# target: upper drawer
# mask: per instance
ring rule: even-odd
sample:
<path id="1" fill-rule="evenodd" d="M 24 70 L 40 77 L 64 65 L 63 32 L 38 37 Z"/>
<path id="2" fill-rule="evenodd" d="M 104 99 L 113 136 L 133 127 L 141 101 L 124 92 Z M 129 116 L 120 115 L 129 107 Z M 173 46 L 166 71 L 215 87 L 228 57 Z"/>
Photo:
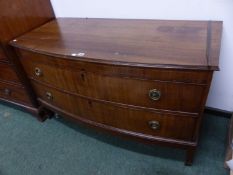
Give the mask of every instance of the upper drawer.
<path id="1" fill-rule="evenodd" d="M 0 46 L 0 61 L 7 61 L 7 58 L 3 50 L 1 44 Z"/>
<path id="2" fill-rule="evenodd" d="M 20 57 L 22 63 L 27 69 L 31 67 L 35 68 L 39 64 L 50 65 L 55 67 L 69 70 L 73 71 L 77 71 L 85 69 L 87 71 L 103 75 L 110 76 L 125 77 L 142 79 L 149 80 L 159 80 L 163 81 L 182 82 L 188 83 L 205 84 L 209 84 L 212 76 L 212 71 L 196 70 L 171 69 L 151 68 L 147 67 L 147 68 L 140 67 L 124 66 L 120 66 L 112 64 L 103 64 L 91 62 L 76 60 L 78 59 L 61 58 L 50 56 L 45 55 L 34 52 L 28 51 L 22 49 L 18 49 L 18 53 Z"/>
<path id="3" fill-rule="evenodd" d="M 7 64 L 3 63 L 0 63 L 0 79 L 4 80 L 5 81 L 13 82 L 19 84 L 20 84 L 20 81 L 17 75 L 12 66 L 12 65 Z"/>
<path id="4" fill-rule="evenodd" d="M 22 59 L 22 62 L 28 75 L 32 78 L 63 90 L 97 99 L 130 105 L 163 110 L 181 111 L 184 112 L 199 113 L 201 108 L 200 107 L 202 103 L 202 97 L 205 95 L 206 85 L 193 84 L 173 82 L 163 81 L 157 81 L 138 79 L 134 78 L 103 75 L 83 70 L 66 69 L 58 66 L 46 65 L 43 63 L 29 61 L 28 59 Z M 28 60 L 27 63 L 23 60 Z"/>

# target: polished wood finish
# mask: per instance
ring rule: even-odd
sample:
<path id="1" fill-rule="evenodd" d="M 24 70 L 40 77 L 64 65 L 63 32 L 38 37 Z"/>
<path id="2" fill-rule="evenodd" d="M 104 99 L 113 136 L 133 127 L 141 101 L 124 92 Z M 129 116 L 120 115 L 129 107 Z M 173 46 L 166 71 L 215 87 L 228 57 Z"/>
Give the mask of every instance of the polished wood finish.
<path id="1" fill-rule="evenodd" d="M 7 96 L 1 94 L 1 100 L 20 106 L 31 112 L 37 111 L 38 105 L 32 90 L 30 86 L 27 82 L 28 80 L 24 73 L 21 65 L 17 57 L 13 51 L 7 43 L 14 38 L 32 30 L 33 29 L 40 26 L 53 19 L 54 19 L 54 15 L 52 7 L 49 0 L 10 0 L 8 1 L 0 1 L 0 87 L 3 88 L 11 89 L 11 95 Z M 15 85 L 17 85 L 17 89 Z"/>
<path id="2" fill-rule="evenodd" d="M 0 13 L 1 18 L 0 29 L 0 34 L 1 32 L 0 38 L 2 43 L 5 44 L 12 39 L 25 33 L 30 31 L 35 28 L 44 24 L 54 18 L 54 13 L 51 4 L 49 0 L 10 0 L 6 1 L 0 1 L 1 12 Z"/>
<path id="3" fill-rule="evenodd" d="M 209 66 L 218 67 L 219 61 L 220 49 L 221 45 L 221 41 L 222 25 L 217 22 L 209 22 L 208 25 L 208 32 L 209 30 L 207 41 L 208 39 L 207 50 L 207 58 L 208 64 Z"/>
<path id="4" fill-rule="evenodd" d="M 21 84 L 18 77 L 11 64 L 0 64 L 0 79 L 3 81 L 7 81 L 13 83 Z"/>
<path id="5" fill-rule="evenodd" d="M 214 21 L 207 22 L 205 21 L 173 21 L 151 20 L 122 20 L 100 19 L 66 19 L 59 18 L 21 37 L 17 38 L 17 46 L 49 54 L 65 56 L 75 59 L 80 59 L 88 61 L 114 64 L 127 65 L 134 65 L 146 67 L 185 68 L 214 70 L 218 69 L 217 63 L 219 52 L 219 47 L 221 35 L 222 22 Z M 78 58 L 71 54 L 86 53 Z M 211 35 L 216 34 L 216 36 Z"/>
<path id="6" fill-rule="evenodd" d="M 19 53 L 18 53 L 22 61 L 28 63 L 23 65 L 25 69 L 30 76 L 34 78 L 38 78 L 43 81 L 47 82 L 48 81 L 53 83 L 57 83 L 56 77 L 47 79 L 49 78 L 47 76 L 51 77 L 54 73 L 58 74 L 67 74 L 66 72 L 72 73 L 84 71 L 104 76 L 121 77 L 147 80 L 152 81 L 156 80 L 157 81 L 171 81 L 171 82 L 196 84 L 205 85 L 209 83 L 209 78 L 211 78 L 209 71 L 201 70 L 195 71 L 197 70 L 179 69 L 170 69 L 156 68 L 158 69 L 150 68 L 146 68 L 134 66 L 126 66 L 118 65 L 110 64 L 97 64 L 92 62 L 88 62 L 84 60 L 71 59 L 67 59 L 62 57 L 57 61 L 57 56 L 48 55 L 41 53 L 33 51 L 33 52 L 29 51 L 26 49 L 21 49 Z M 38 77 L 35 76 L 35 67 L 41 68 L 43 72 L 42 76 Z M 62 82 L 60 82 L 58 86 L 62 86 Z M 58 68 L 58 70 L 53 70 L 54 67 Z M 43 76 L 44 73 L 46 76 Z M 58 71 L 62 71 L 61 73 Z"/>
<path id="7" fill-rule="evenodd" d="M 68 64 L 69 60 L 64 65 L 60 58 L 60 60 L 53 57 L 48 57 L 44 60 L 42 54 L 30 54 L 30 52 L 21 51 L 21 60 L 24 64 L 24 68 L 30 78 L 52 85 L 65 91 L 93 98 L 136 106 L 151 108 L 155 110 L 161 110 L 185 112 L 191 113 L 198 115 L 200 111 L 199 107 L 206 88 L 206 81 L 211 78 L 211 72 L 196 72 L 192 74 L 188 70 L 186 79 L 185 77 L 186 71 L 182 71 L 184 80 L 186 83 L 182 82 L 182 79 L 176 80 L 177 76 L 174 72 L 169 75 L 169 72 L 161 70 L 154 72 L 150 72 L 150 79 L 145 78 L 143 73 L 141 76 L 135 77 L 132 73 L 137 71 L 137 69 L 130 67 L 120 67 L 124 71 L 124 75 L 120 72 L 116 72 L 114 68 L 108 70 L 108 73 L 100 70 L 104 70 L 104 65 L 98 65 L 98 67 L 99 73 L 92 69 L 88 69 L 90 62 L 84 65 L 76 63 L 78 67 L 75 67 L 73 63 Z M 161 97 L 158 101 L 154 101 L 148 98 L 149 92 L 152 89 L 158 89 L 161 93 Z M 192 77 L 201 77 L 196 83 L 194 78 L 192 82 L 188 82 L 189 75 Z M 35 74 L 37 69 L 41 71 L 40 75 Z M 179 103 L 177 103 L 177 99 L 181 99 Z M 46 59 L 50 59 L 50 61 L 46 61 Z M 205 82 L 203 79 L 205 76 Z M 197 83 L 201 80 L 201 83 Z M 199 96 L 195 95 L 199 93 Z"/>
<path id="8" fill-rule="evenodd" d="M 30 106 L 32 106 L 27 104 L 30 104 L 30 100 L 26 93 L 25 89 L 22 86 L 18 85 L 14 85 L 10 83 L 4 82 L 0 82 L 0 98 L 11 99 L 11 101 L 16 102 L 20 101 L 23 105 L 26 105 Z"/>
<path id="9" fill-rule="evenodd" d="M 186 164 L 191 166 L 195 150 L 197 145 L 202 116 L 214 69 L 218 71 L 218 60 L 222 23 L 207 21 L 177 21 L 141 20 L 81 19 L 57 19 L 16 39 L 11 42 L 36 93 L 41 106 L 63 115 L 68 118 L 97 128 L 153 143 L 178 147 L 187 150 Z"/>
<path id="10" fill-rule="evenodd" d="M 97 100 L 91 100 L 87 98 L 82 97 L 71 94 L 63 93 L 63 92 L 47 86 L 37 83 L 33 81 L 33 86 L 38 95 L 38 97 L 44 101 L 61 109 L 77 116 L 94 122 L 103 124 L 106 127 L 113 127 L 118 129 L 123 130 L 149 135 L 174 139 L 178 139 L 187 141 L 191 141 L 193 136 L 196 119 L 195 117 L 176 115 L 167 114 L 154 112 L 125 106 L 118 106 L 117 104 L 113 104 Z M 150 128 L 149 123 L 151 121 L 158 121 L 160 125 L 159 128 L 154 130 Z M 53 97 L 48 97 L 48 91 Z M 63 102 L 66 101 L 66 103 Z"/>

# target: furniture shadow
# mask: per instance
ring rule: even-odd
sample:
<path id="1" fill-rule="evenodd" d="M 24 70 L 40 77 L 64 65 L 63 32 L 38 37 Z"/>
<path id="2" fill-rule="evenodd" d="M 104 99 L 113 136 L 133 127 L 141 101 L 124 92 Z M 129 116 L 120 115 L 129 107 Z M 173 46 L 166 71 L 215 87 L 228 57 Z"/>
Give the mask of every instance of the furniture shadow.
<path id="1" fill-rule="evenodd" d="M 63 119 L 64 118 L 58 118 L 60 119 L 55 119 L 68 127 L 73 129 L 78 132 L 88 137 L 90 137 L 96 139 L 101 142 L 112 145 L 119 148 L 126 149 L 126 150 L 146 155 L 151 156 L 159 157 L 165 159 L 170 159 L 183 162 L 185 158 L 185 151 L 180 149 L 152 144 L 148 144 L 136 141 L 132 139 L 127 139 L 127 138 L 123 136 L 113 135 L 104 131 L 102 132 L 96 129 L 88 127 L 82 124 Z"/>

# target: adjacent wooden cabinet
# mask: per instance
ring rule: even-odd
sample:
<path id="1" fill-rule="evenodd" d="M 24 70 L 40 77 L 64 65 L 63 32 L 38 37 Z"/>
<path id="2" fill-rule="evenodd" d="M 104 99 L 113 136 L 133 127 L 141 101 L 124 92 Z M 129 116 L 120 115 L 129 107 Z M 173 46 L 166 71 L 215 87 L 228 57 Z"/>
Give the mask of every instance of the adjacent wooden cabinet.
<path id="1" fill-rule="evenodd" d="M 13 50 L 9 47 L 8 42 L 14 38 L 32 30 L 46 23 L 54 18 L 53 10 L 49 0 L 6 0 L 8 1 L 1 0 L 0 3 L 0 101 L 11 103 L 20 106 L 29 111 L 36 114 L 39 107 L 32 89 L 31 88 L 27 78 Z"/>
<path id="2" fill-rule="evenodd" d="M 25 72 L 42 107 L 58 113 L 68 118 L 111 132 L 138 139 L 147 142 L 174 146 L 187 150 L 186 165 L 192 164 L 194 153 L 197 145 L 202 116 L 212 77 L 213 71 L 218 70 L 218 62 L 221 38 L 222 22 L 214 21 L 174 21 L 152 20 L 129 20 L 107 19 L 65 19 L 61 18 L 52 21 L 11 41 L 11 45 L 14 47 Z"/>

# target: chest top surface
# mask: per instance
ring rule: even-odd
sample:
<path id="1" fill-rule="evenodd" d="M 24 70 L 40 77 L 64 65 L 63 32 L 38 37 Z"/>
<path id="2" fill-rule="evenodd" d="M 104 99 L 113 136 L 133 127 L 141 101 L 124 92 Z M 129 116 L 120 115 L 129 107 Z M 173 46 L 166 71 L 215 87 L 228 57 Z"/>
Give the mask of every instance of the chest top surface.
<path id="1" fill-rule="evenodd" d="M 122 19 L 100 19 L 78 18 L 58 18 L 22 36 L 11 42 L 11 45 L 16 47 L 34 51 L 40 53 L 72 59 L 91 61 L 110 64 L 117 64 L 168 68 L 200 69 L 209 70 L 217 70 L 220 49 L 222 26 L 222 21 L 189 21 L 167 20 L 144 20 Z"/>

